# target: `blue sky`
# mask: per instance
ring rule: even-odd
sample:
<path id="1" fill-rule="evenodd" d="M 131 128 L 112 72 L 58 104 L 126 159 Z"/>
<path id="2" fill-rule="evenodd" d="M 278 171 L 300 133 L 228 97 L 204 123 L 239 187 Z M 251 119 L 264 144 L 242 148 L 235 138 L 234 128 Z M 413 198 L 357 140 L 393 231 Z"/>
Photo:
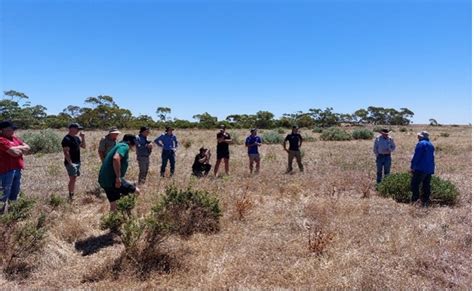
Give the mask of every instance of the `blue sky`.
<path id="1" fill-rule="evenodd" d="M 336 112 L 349 113 L 372 105 L 397 108 L 406 107 L 415 112 L 414 123 L 427 123 L 430 117 L 441 123 L 471 123 L 471 2 L 462 0 L 428 1 L 409 0 L 392 1 L 374 0 L 302 1 L 278 0 L 204 1 L 44 0 L 0 0 L 1 22 L 1 89 L 21 91 L 29 95 L 32 103 L 45 105 L 50 113 L 57 113 L 70 104 L 83 106 L 84 99 L 89 96 L 112 95 L 120 106 L 130 109 L 135 115 L 146 114 L 156 117 L 155 110 L 158 106 L 172 107 L 172 117 L 191 119 L 193 115 L 206 111 L 222 119 L 231 114 L 254 113 L 259 110 L 269 110 L 277 115 L 313 108 L 333 107 Z"/>

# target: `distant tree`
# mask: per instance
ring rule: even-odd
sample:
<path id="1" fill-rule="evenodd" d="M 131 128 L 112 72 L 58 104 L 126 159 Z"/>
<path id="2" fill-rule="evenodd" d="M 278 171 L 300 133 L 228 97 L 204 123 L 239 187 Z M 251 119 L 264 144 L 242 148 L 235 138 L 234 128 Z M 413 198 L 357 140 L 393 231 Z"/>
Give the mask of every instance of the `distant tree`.
<path id="1" fill-rule="evenodd" d="M 169 114 L 171 113 L 171 109 L 168 107 L 159 107 L 156 109 L 156 113 L 157 115 L 159 120 L 163 122 L 167 120 L 167 114 Z"/>
<path id="2" fill-rule="evenodd" d="M 431 118 L 430 120 L 429 118 L 429 125 L 432 126 L 439 126 L 439 124 L 435 119 Z"/>
<path id="3" fill-rule="evenodd" d="M 194 119 L 198 120 L 198 126 L 202 128 L 210 129 L 211 128 L 215 128 L 217 125 L 218 118 L 210 115 L 209 113 L 205 112 L 206 113 L 198 114 L 193 116 Z"/>
<path id="4" fill-rule="evenodd" d="M 362 123 L 366 123 L 368 122 L 368 118 L 369 112 L 365 109 L 360 109 L 354 112 L 355 120 L 356 122 L 361 124 Z"/>
<path id="5" fill-rule="evenodd" d="M 274 119 L 274 114 L 270 112 L 266 111 L 258 111 L 256 114 L 255 127 L 264 129 L 271 128 L 274 126 L 274 122 L 273 117 Z"/>
<path id="6" fill-rule="evenodd" d="M 69 115 L 71 117 L 69 118 L 76 119 L 81 113 L 81 107 L 73 105 L 70 105 L 65 108 L 62 112 Z"/>

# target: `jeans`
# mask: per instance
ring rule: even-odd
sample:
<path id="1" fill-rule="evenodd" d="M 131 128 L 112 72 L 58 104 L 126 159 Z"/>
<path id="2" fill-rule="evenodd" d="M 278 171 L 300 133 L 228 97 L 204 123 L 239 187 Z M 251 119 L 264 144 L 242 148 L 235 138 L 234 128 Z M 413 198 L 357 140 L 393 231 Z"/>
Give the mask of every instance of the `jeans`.
<path id="1" fill-rule="evenodd" d="M 12 201 L 17 200 L 20 191 L 21 177 L 21 172 L 20 168 L 15 170 L 12 170 L 3 174 L 0 174 L 0 180 L 1 184 L 0 191 L 1 196 L 0 201 L 3 202 L 7 202 L 8 199 Z"/>
<path id="2" fill-rule="evenodd" d="M 414 202 L 418 200 L 420 195 L 420 185 L 422 182 L 422 190 L 423 194 L 421 199 L 424 205 L 425 205 L 429 202 L 429 198 L 431 193 L 431 188 L 430 184 L 431 180 L 431 174 L 424 173 L 415 171 L 412 175 L 411 184 L 412 197 L 411 201 Z"/>
<path id="3" fill-rule="evenodd" d="M 163 150 L 162 153 L 162 161 L 161 170 L 160 172 L 161 176 L 164 176 L 165 170 L 169 159 L 170 163 L 170 174 L 173 175 L 175 170 L 175 152 L 172 150 Z"/>
<path id="4" fill-rule="evenodd" d="M 380 154 L 376 156 L 377 174 L 377 183 L 380 183 L 382 180 L 382 171 L 384 174 L 384 176 L 388 176 L 390 174 L 391 162 L 391 156 L 389 155 L 384 155 Z"/>
<path id="5" fill-rule="evenodd" d="M 139 167 L 139 179 L 138 177 L 139 183 L 144 183 L 146 179 L 148 173 L 149 167 L 149 162 L 150 160 L 148 156 L 137 156 L 137 159 Z"/>

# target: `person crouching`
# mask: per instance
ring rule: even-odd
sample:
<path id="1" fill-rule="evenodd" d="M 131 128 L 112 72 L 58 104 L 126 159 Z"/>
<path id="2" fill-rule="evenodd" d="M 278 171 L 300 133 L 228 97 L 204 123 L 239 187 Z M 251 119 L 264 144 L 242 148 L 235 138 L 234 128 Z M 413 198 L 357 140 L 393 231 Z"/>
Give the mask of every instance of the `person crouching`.
<path id="1" fill-rule="evenodd" d="M 202 147 L 199 151 L 199 154 L 196 155 L 195 160 L 192 167 L 193 175 L 197 177 L 200 177 L 207 176 L 209 172 L 211 169 L 210 160 L 211 154 L 209 150 Z"/>

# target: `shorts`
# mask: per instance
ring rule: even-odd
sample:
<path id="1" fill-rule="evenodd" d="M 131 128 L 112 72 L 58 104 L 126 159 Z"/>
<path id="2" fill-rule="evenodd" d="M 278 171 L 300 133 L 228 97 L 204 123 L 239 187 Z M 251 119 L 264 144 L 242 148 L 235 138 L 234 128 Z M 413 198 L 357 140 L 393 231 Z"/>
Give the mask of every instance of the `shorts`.
<path id="1" fill-rule="evenodd" d="M 134 185 L 123 179 L 122 178 L 122 183 L 120 187 L 121 188 L 110 187 L 106 187 L 104 188 L 107 198 L 110 202 L 114 202 L 118 200 L 123 196 L 125 196 L 131 193 L 134 193 L 136 189 L 135 185 Z"/>
<path id="2" fill-rule="evenodd" d="M 227 150 L 227 152 L 217 152 L 217 160 L 224 159 L 228 159 L 230 158 L 230 154 Z"/>
<path id="3" fill-rule="evenodd" d="M 66 171 L 67 169 L 68 176 L 72 177 L 76 177 L 80 176 L 80 163 L 76 163 L 68 164 L 70 163 L 65 163 Z"/>
<path id="4" fill-rule="evenodd" d="M 260 161 L 260 154 L 248 154 L 249 158 L 249 159 L 251 162 L 256 161 Z"/>

